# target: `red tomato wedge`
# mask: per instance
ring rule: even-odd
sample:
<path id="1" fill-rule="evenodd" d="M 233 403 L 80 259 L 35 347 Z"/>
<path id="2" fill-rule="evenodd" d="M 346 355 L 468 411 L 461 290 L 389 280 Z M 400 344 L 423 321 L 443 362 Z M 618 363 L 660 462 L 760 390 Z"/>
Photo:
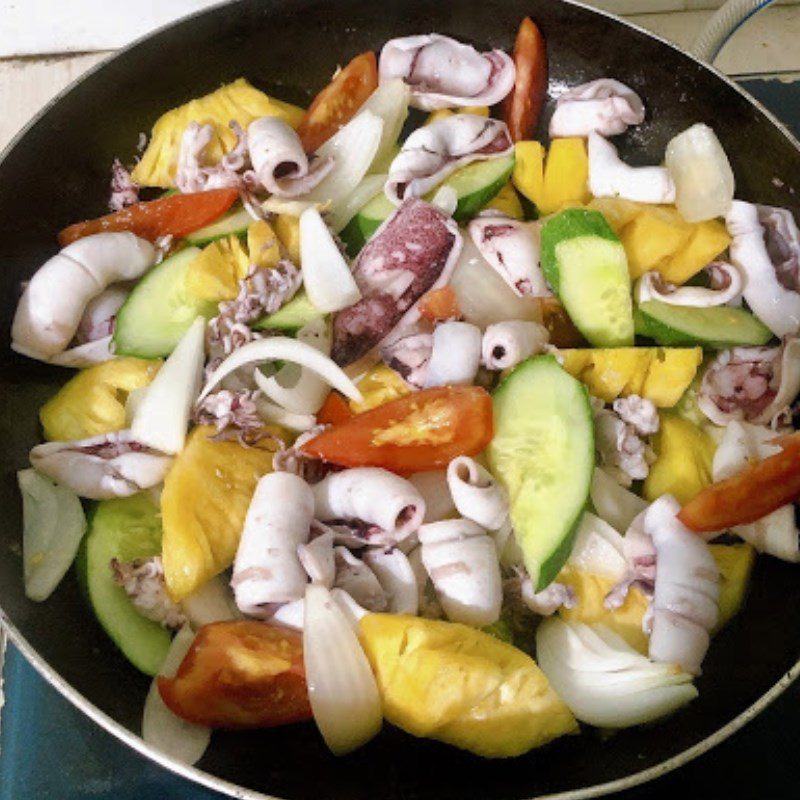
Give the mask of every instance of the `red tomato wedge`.
<path id="1" fill-rule="evenodd" d="M 352 418 L 354 414 L 347 401 L 342 395 L 335 391 L 331 391 L 324 403 L 316 415 L 317 423 L 329 425 L 337 425 Z"/>
<path id="2" fill-rule="evenodd" d="M 522 22 L 518 30 L 513 54 L 516 70 L 516 78 L 514 87 L 503 103 L 503 119 L 507 124 L 513 142 L 532 138 L 536 129 L 546 96 L 548 81 L 548 64 L 546 44 L 538 26 L 527 16 Z"/>
<path id="3" fill-rule="evenodd" d="M 422 317 L 432 322 L 443 321 L 457 319 L 462 316 L 455 291 L 449 285 L 441 288 L 430 291 L 423 296 L 419 302 L 418 307 L 419 312 Z"/>
<path id="4" fill-rule="evenodd" d="M 357 56 L 348 63 L 314 99 L 306 112 L 297 129 L 298 134 L 306 152 L 313 153 L 351 119 L 378 85 L 378 73 L 376 55 L 370 51 Z"/>
<path id="5" fill-rule="evenodd" d="M 310 719 L 312 715 L 305 678 L 301 633 L 257 621 L 227 621 L 204 625 L 200 629 L 174 678 L 159 677 L 158 688 L 164 703 L 178 716 L 194 723 L 217 728 L 236 729 L 270 727 Z"/>
<path id="6" fill-rule="evenodd" d="M 492 403 L 489 395 L 482 387 L 438 387 L 413 393 L 360 414 L 325 431 L 300 447 L 306 454 L 345 467 L 375 466 L 403 474 L 445 467 L 457 455 L 476 455 L 487 446 L 493 435 Z"/>
<path id="7" fill-rule="evenodd" d="M 83 237 L 104 232 L 129 231 L 142 238 L 152 241 L 167 235 L 181 238 L 209 224 L 229 210 L 239 196 L 238 189 L 218 189 L 204 192 L 172 195 L 151 201 L 138 203 L 120 211 L 102 217 L 73 224 L 62 230 L 58 236 L 58 242 L 63 247 Z"/>
<path id="8" fill-rule="evenodd" d="M 755 462 L 738 474 L 728 479 L 711 484 L 702 490 L 683 507 L 677 518 L 687 527 L 694 532 L 706 532 L 721 531 L 735 526 L 754 522 L 779 508 L 800 498 L 800 432 L 781 438 L 782 451 L 761 461 Z"/>

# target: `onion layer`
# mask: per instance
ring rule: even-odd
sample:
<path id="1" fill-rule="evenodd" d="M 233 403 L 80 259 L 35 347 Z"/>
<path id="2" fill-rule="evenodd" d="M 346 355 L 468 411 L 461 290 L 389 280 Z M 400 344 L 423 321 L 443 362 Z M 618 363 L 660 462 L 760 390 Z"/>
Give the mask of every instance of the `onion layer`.
<path id="1" fill-rule="evenodd" d="M 316 723 L 328 746 L 334 754 L 343 755 L 366 743 L 378 733 L 382 725 L 382 711 L 380 694 L 368 661 L 351 624 L 328 590 L 320 585 L 310 584 L 306 590 L 303 641 L 305 669 L 310 701 Z"/>

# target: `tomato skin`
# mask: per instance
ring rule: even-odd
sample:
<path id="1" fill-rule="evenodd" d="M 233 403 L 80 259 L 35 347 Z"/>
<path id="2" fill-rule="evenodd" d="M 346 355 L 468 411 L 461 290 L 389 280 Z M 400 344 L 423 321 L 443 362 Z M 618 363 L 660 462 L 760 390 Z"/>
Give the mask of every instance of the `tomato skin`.
<path id="1" fill-rule="evenodd" d="M 419 300 L 418 309 L 420 314 L 424 319 L 434 322 L 458 319 L 462 316 L 455 291 L 449 285 L 428 292 Z"/>
<path id="2" fill-rule="evenodd" d="M 331 391 L 316 416 L 318 424 L 336 425 L 351 419 L 354 415 L 347 401 L 342 395 L 335 391 Z"/>
<path id="3" fill-rule="evenodd" d="M 783 506 L 800 499 L 800 432 L 779 439 L 783 450 L 775 455 L 752 464 L 735 476 L 709 485 L 683 506 L 678 518 L 687 528 L 698 533 L 721 531 L 735 526 L 754 522 Z"/>
<path id="4" fill-rule="evenodd" d="M 313 153 L 355 115 L 369 96 L 378 87 L 378 73 L 376 55 L 370 51 L 360 54 L 351 60 L 314 99 L 306 112 L 297 129 L 297 133 L 307 153 Z"/>
<path id="5" fill-rule="evenodd" d="M 480 387 L 465 386 L 436 388 L 413 393 L 357 415 L 350 420 L 334 426 L 303 445 L 301 449 L 308 455 L 345 467 L 375 466 L 403 474 L 445 467 L 455 456 L 479 454 L 488 444 L 493 434 L 492 404 L 490 395 Z"/>
<path id="6" fill-rule="evenodd" d="M 237 620 L 213 623 L 202 626 L 174 678 L 158 677 L 158 687 L 163 701 L 173 713 L 191 722 L 216 728 L 239 729 L 270 727 L 306 720 L 312 717 L 304 671 L 301 633 L 258 621 Z"/>
<path id="7" fill-rule="evenodd" d="M 137 203 L 123 210 L 94 219 L 72 224 L 58 233 L 58 242 L 63 247 L 85 236 L 104 232 L 129 231 L 152 242 L 163 236 L 169 235 L 180 238 L 211 223 L 231 208 L 238 197 L 238 189 L 211 190 L 197 193 L 176 194 L 150 201 Z"/>
<path id="8" fill-rule="evenodd" d="M 546 96 L 548 83 L 548 64 L 546 44 L 539 27 L 527 16 L 519 26 L 513 54 L 516 70 L 516 78 L 514 87 L 503 103 L 503 118 L 508 126 L 512 141 L 516 142 L 533 138 Z"/>

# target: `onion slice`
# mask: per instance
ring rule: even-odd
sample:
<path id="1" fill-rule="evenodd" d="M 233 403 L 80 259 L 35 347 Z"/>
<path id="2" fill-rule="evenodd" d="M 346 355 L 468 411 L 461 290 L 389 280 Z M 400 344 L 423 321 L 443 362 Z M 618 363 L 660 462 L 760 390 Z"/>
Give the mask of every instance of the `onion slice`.
<path id="1" fill-rule="evenodd" d="M 384 124 L 379 145 L 373 159 L 373 167 L 381 167 L 389 162 L 393 154 L 393 149 L 399 138 L 408 114 L 409 101 L 411 95 L 410 88 L 402 79 L 399 78 L 382 82 L 361 107 L 359 114 L 368 111 L 382 119 Z"/>
<path id="2" fill-rule="evenodd" d="M 578 569 L 591 574 L 601 576 L 620 583 L 626 576 L 628 571 L 628 564 L 624 548 L 624 538 L 604 520 L 587 511 L 583 516 L 576 535 L 575 543 L 569 558 L 569 563 Z"/>
<path id="3" fill-rule="evenodd" d="M 211 375 L 197 401 L 202 401 L 224 378 L 241 367 L 271 361 L 287 361 L 296 363 L 316 373 L 348 398 L 362 404 L 364 399 L 360 391 L 337 364 L 310 345 L 287 337 L 271 337 L 266 339 L 252 341 L 235 350 Z"/>
<path id="4" fill-rule="evenodd" d="M 183 448 L 189 423 L 191 411 L 201 385 L 205 352 L 205 319 L 198 316 L 180 340 L 175 349 L 160 369 L 141 400 L 133 417 L 131 428 L 133 439 L 156 450 L 172 455 L 177 454 Z"/>
<path id="5" fill-rule="evenodd" d="M 58 585 L 74 560 L 87 526 L 87 522 L 78 495 L 67 488 L 54 483 L 33 469 L 25 469 L 16 473 L 23 500 L 23 556 L 25 595 L 33 601 L 45 601 Z"/>
<path id="6" fill-rule="evenodd" d="M 367 175 L 363 180 L 348 196 L 341 200 L 330 214 L 328 220 L 331 229 L 337 234 L 342 231 L 357 213 L 369 202 L 378 195 L 382 194 L 388 175 L 384 173 Z"/>
<path id="7" fill-rule="evenodd" d="M 300 215 L 299 228 L 300 251 L 304 286 L 309 299 L 316 308 L 326 313 L 338 311 L 354 304 L 361 298 L 361 293 L 353 277 L 349 266 L 334 240 L 329 229 L 316 209 L 308 208 Z"/>
<path id="8" fill-rule="evenodd" d="M 348 619 L 329 591 L 320 585 L 310 584 L 306 590 L 303 641 L 305 669 L 311 705 L 316 723 L 329 748 L 335 755 L 343 755 L 366 743 L 378 733 L 382 724 L 382 711 L 380 694 L 368 660 Z"/>
<path id="9" fill-rule="evenodd" d="M 597 515 L 617 531 L 627 531 L 636 516 L 647 508 L 647 503 L 641 498 L 620 485 L 614 478 L 601 468 L 595 468 L 590 489 L 590 495 L 593 507 Z"/>
<path id="10" fill-rule="evenodd" d="M 380 146 L 385 125 L 383 119 L 370 111 L 362 111 L 319 148 L 316 154 L 323 158 L 332 157 L 335 164 L 323 181 L 309 193 L 300 199 L 305 201 L 318 202 L 330 201 L 334 208 L 361 183 L 371 166 Z"/>
<path id="11" fill-rule="evenodd" d="M 222 576 L 218 575 L 208 581 L 181 601 L 181 610 L 187 618 L 193 629 L 197 630 L 204 625 L 222 621 L 241 619 L 242 615 L 237 608 L 233 594 L 227 581 Z"/>
<path id="12" fill-rule="evenodd" d="M 158 687 L 158 677 L 152 681 L 145 703 L 142 721 L 142 738 L 148 744 L 160 750 L 175 760 L 191 765 L 199 761 L 209 745 L 211 734 L 211 728 L 189 722 L 175 715 L 162 700 Z M 189 626 L 185 626 L 175 635 L 159 674 L 165 677 L 174 677 L 191 646 L 195 635 Z"/>
<path id="13" fill-rule="evenodd" d="M 536 637 L 537 662 L 556 692 L 580 721 L 603 728 L 621 728 L 647 723 L 671 713 L 697 697 L 698 693 L 692 682 L 692 676 L 674 665 L 655 663 L 631 648 L 627 643 L 605 626 L 569 623 L 557 617 L 549 617 L 538 626 Z"/>

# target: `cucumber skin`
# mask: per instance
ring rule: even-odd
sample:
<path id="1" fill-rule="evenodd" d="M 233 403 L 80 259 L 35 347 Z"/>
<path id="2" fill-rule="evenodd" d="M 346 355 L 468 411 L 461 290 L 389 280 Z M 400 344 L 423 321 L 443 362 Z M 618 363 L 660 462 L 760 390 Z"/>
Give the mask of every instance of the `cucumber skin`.
<path id="1" fill-rule="evenodd" d="M 591 420 L 586 458 L 591 467 L 588 471 L 588 477 L 586 487 L 586 498 L 583 504 L 576 509 L 575 516 L 570 522 L 560 542 L 545 561 L 539 566 L 539 576 L 536 588 L 537 592 L 546 588 L 557 576 L 566 562 L 573 548 L 579 527 L 583 516 L 588 507 L 590 500 L 591 477 L 596 463 L 593 412 L 589 393 L 587 387 L 572 376 L 568 376 L 575 383 L 578 394 L 583 399 L 587 418 Z M 531 357 L 522 362 L 503 378 L 492 394 L 493 399 L 509 388 L 509 383 L 519 371 L 529 369 L 532 364 L 548 362 L 562 369 L 556 358 L 550 355 Z"/>
<path id="2" fill-rule="evenodd" d="M 105 569 L 108 575 L 98 578 L 104 582 L 112 582 L 110 565 L 90 565 L 89 550 L 96 543 L 92 541 L 104 532 L 97 527 L 99 512 L 103 524 L 102 515 L 108 504 L 147 502 L 144 495 L 134 495 L 133 497 L 95 503 L 87 516 L 89 525 L 88 531 L 82 542 L 75 565 L 79 585 L 95 615 L 97 621 L 115 645 L 131 664 L 146 675 L 155 676 L 158 672 L 169 648 L 171 639 L 169 632 L 157 623 L 146 619 L 136 610 L 121 588 L 114 586 L 119 604 L 127 603 L 129 607 L 121 606 L 142 631 L 147 631 L 148 642 L 137 636 L 133 646 L 129 644 L 129 639 L 120 633 L 118 628 L 110 622 L 104 611 L 99 613 L 95 603 L 98 590 L 96 585 L 97 577 L 93 581 L 89 570 Z M 151 552 L 142 552 L 140 557 L 147 557 L 155 554 Z M 116 614 L 111 614 L 115 622 L 120 621 Z M 108 552 L 109 557 L 121 554 Z M 159 509 L 151 502 L 156 514 Z"/>
<path id="3" fill-rule="evenodd" d="M 381 216 L 373 217 L 363 212 L 378 198 L 382 198 L 383 194 L 378 194 L 367 203 L 353 218 L 339 234 L 346 247 L 349 256 L 354 259 L 366 243 L 380 226 L 396 208 L 380 208 Z M 453 214 L 453 219 L 458 222 L 464 222 L 470 219 L 488 203 L 492 200 L 508 181 L 513 171 L 515 161 L 513 155 L 508 157 L 508 162 L 503 171 L 490 183 L 467 194 L 459 196 L 456 209 Z M 455 171 L 424 198 L 429 201 L 442 186 L 451 185 L 450 181 L 454 176 L 458 176 L 460 171 Z M 472 162 L 461 169 L 468 169 L 476 164 L 491 164 L 500 159 L 485 162 Z"/>
<path id="4" fill-rule="evenodd" d="M 634 312 L 635 327 L 637 334 L 652 339 L 661 346 L 701 346 L 705 349 L 724 349 L 734 346 L 764 346 L 773 338 L 772 332 L 756 317 L 743 309 L 725 307 L 724 313 L 731 317 L 731 332 L 738 333 L 742 328 L 733 318 L 738 317 L 740 321 L 749 323 L 754 322 L 761 326 L 760 336 L 733 336 L 729 338 L 713 337 L 701 337 L 672 327 L 647 313 L 648 308 L 669 308 L 668 304 L 657 301 L 648 301 L 636 308 Z M 695 309 L 700 312 L 711 311 L 714 309 Z"/>
<path id="5" fill-rule="evenodd" d="M 541 232 L 541 264 L 546 279 L 557 295 L 559 293 L 560 279 L 556 253 L 556 248 L 558 244 L 569 239 L 590 235 L 597 236 L 621 244 L 620 240 L 601 213 L 596 211 L 575 208 L 562 211 L 543 225 Z"/>
<path id="6" fill-rule="evenodd" d="M 229 212 L 222 218 L 189 234 L 185 238 L 188 243 L 198 247 L 202 247 L 212 242 L 230 235 L 245 236 L 248 228 L 254 221 L 246 211 L 242 208 Z M 245 222 L 231 226 L 229 220 L 239 218 Z"/>
<path id="7" fill-rule="evenodd" d="M 277 311 L 261 319 L 252 326 L 257 330 L 267 330 L 272 329 L 290 332 L 296 332 L 309 323 L 326 315 L 313 306 L 302 288 L 293 298 Z"/>

